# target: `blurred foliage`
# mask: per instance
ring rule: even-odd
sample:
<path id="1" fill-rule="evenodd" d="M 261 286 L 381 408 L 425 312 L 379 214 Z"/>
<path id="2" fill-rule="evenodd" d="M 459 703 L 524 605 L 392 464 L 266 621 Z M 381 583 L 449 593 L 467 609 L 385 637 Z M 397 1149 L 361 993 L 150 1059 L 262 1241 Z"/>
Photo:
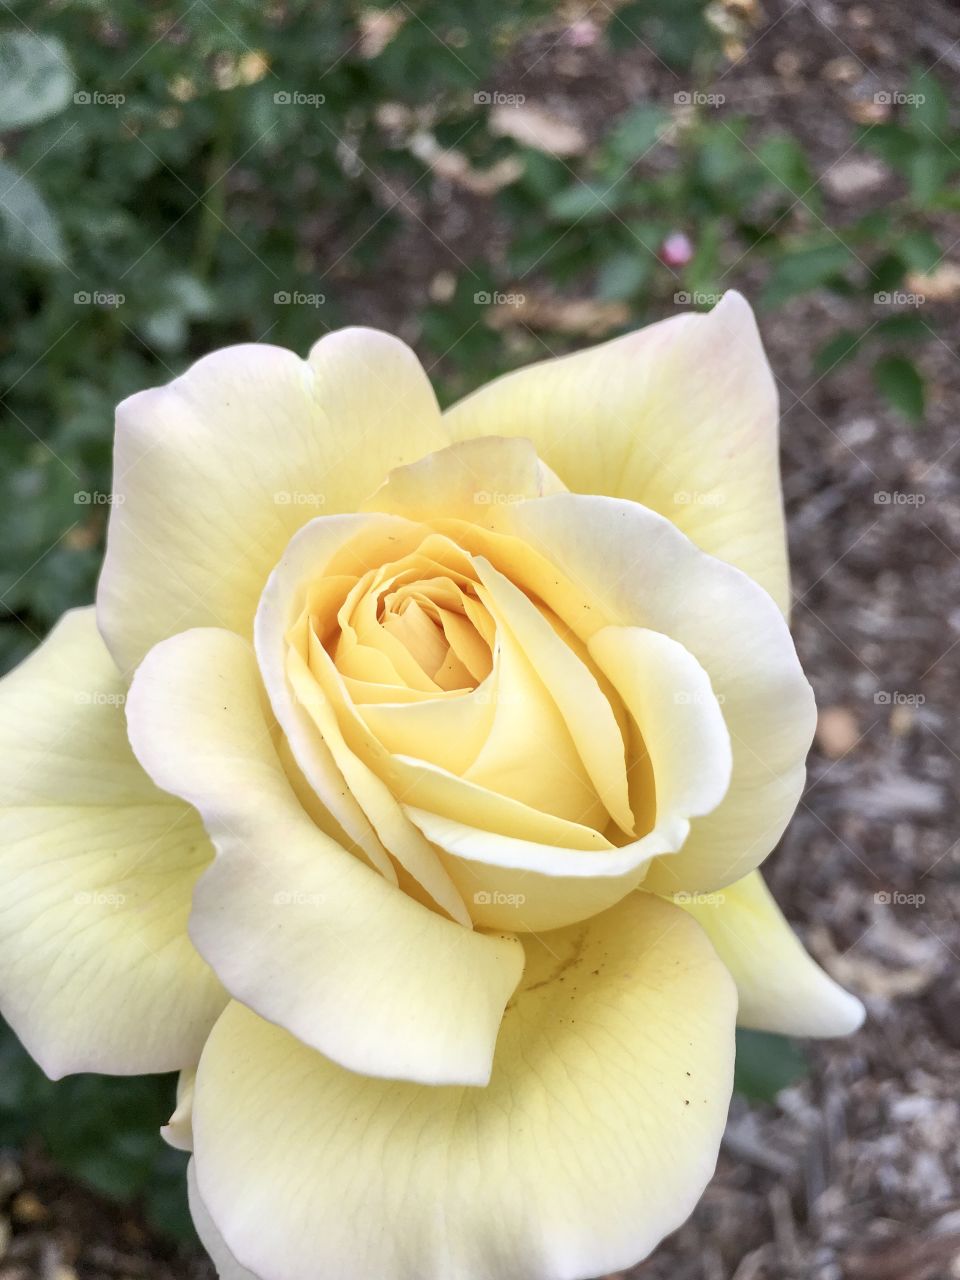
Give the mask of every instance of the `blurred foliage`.
<path id="1" fill-rule="evenodd" d="M 759 263 L 760 304 L 774 309 L 813 289 L 861 299 L 862 326 L 827 336 L 813 362 L 816 377 L 828 377 L 849 360 L 867 360 L 878 392 L 910 422 L 923 417 L 926 390 L 913 351 L 937 336 L 915 311 L 873 305 L 942 260 L 941 221 L 960 207 L 960 141 L 941 82 L 918 73 L 908 88 L 913 100 L 853 139 L 856 153 L 878 155 L 896 177 L 870 211 L 837 228 L 826 220 L 824 195 L 808 150 L 793 132 L 722 107 L 710 87 L 724 63 L 725 34 L 710 23 L 702 0 L 635 0 L 609 14 L 602 40 L 611 60 L 642 46 L 670 75 L 665 97 L 628 105 L 582 153 L 558 157 L 492 129 L 489 94 L 536 82 L 535 67 L 560 41 L 552 6 L 542 0 L 507 0 L 492 9 L 469 0 L 441 0 L 365 9 L 339 0 L 259 6 L 247 0 L 173 8 L 124 0 L 74 0 L 69 6 L 19 2 L 0 9 L 0 670 L 22 657 L 64 609 L 92 599 L 109 504 L 112 414 L 120 398 L 177 374 L 198 354 L 227 342 L 265 339 L 304 352 L 320 334 L 349 320 L 412 319 L 446 400 L 517 362 L 517 349 L 477 311 L 477 295 L 524 285 L 625 306 L 631 325 L 662 315 L 670 305 L 706 306 Z M 111 1196 L 142 1196 L 155 1222 L 182 1223 L 181 1156 L 162 1148 L 155 1133 L 173 1098 L 169 1079 L 46 1082 L 8 1036 L 0 1042 L 0 1142 L 21 1142 L 30 1130 L 73 1174 Z M 519 162 L 516 179 L 482 194 L 453 187 L 448 199 L 476 220 L 469 250 L 451 250 L 416 211 L 437 178 L 421 144 L 425 135 L 482 175 L 505 160 Z M 789 1043 L 747 1032 L 740 1039 L 739 1089 L 767 1099 L 803 1069 Z M 430 260 L 408 265 L 405 233 L 420 221 Z M 663 243 L 681 232 L 691 244 L 689 261 L 667 265 Z M 440 267 L 453 282 L 441 299 L 427 289 Z M 542 341 L 560 351 L 572 340 L 546 325 Z M 532 75 L 512 71 L 523 49 Z"/>
<path id="2" fill-rule="evenodd" d="M 370 294 L 403 301 L 448 399 L 516 362 L 519 353 L 477 311 L 477 293 L 528 285 L 626 306 L 632 325 L 663 314 L 668 305 L 709 306 L 747 264 L 763 263 L 762 305 L 775 307 L 808 290 L 826 288 L 865 300 L 863 328 L 832 335 L 817 355 L 816 376 L 828 376 L 849 359 L 869 359 L 878 391 L 911 421 L 924 415 L 924 388 L 911 348 L 936 337 L 917 313 L 870 305 L 941 259 L 936 216 L 957 209 L 960 145 L 942 85 L 930 74 L 908 85 L 916 104 L 862 130 L 860 148 L 878 154 L 901 180 L 872 211 L 839 230 L 824 222 L 823 199 L 810 159 L 798 137 L 723 107 L 710 87 L 724 64 L 723 40 L 700 0 L 640 0 L 617 9 L 601 38 L 611 59 L 642 45 L 670 78 L 667 99 L 630 105 L 583 155 L 551 155 L 491 129 L 490 89 L 536 86 L 535 69 L 560 41 L 549 3 L 511 0 L 492 13 L 464 0 L 363 9 L 342 0 L 261 8 L 246 0 L 187 8 L 77 0 L 66 7 L 24 3 L 0 13 L 0 376 L 3 422 L 0 438 L 0 670 L 20 658 L 65 608 L 91 599 L 109 506 L 112 412 L 120 398 L 181 371 L 196 355 L 226 342 L 264 339 L 304 351 L 322 332 L 356 319 L 384 320 Z M 430 300 L 431 261 L 412 264 L 420 278 L 405 278 L 405 230 L 421 219 L 412 200 L 431 190 L 430 160 L 416 144 L 426 133 L 481 174 L 503 160 L 519 162 L 521 176 L 482 198 L 452 190 L 479 227 L 466 257 L 431 229 L 426 254 L 455 277 L 452 296 Z M 695 251 L 685 265 L 666 266 L 660 246 L 676 232 L 685 232 Z M 543 341 L 554 351 L 570 340 L 546 326 Z M 526 53 L 527 70 L 513 71 L 518 50 Z"/>
<path id="3" fill-rule="evenodd" d="M 186 1196 L 186 1154 L 168 1147 L 159 1137 L 159 1127 L 167 1122 L 175 1104 L 175 1076 L 125 1078 L 79 1075 L 52 1083 L 31 1060 L 7 1026 L 0 1021 L 0 1146 L 20 1147 L 39 1138 L 48 1154 L 69 1174 L 99 1194 L 123 1204 L 138 1201 L 150 1226 L 164 1235 L 185 1241 L 194 1237 Z"/>
<path id="4" fill-rule="evenodd" d="M 752 1101 L 771 1103 L 782 1089 L 798 1082 L 808 1073 L 809 1065 L 803 1050 L 793 1041 L 778 1035 L 738 1028 L 734 1087 L 736 1091 Z"/>

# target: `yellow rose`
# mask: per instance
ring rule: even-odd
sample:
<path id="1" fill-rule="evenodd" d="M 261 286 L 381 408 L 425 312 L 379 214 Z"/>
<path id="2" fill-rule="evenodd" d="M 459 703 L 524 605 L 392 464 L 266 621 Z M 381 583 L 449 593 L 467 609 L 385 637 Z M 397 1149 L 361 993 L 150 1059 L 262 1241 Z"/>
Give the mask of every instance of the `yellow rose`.
<path id="1" fill-rule="evenodd" d="M 634 1264 L 687 1217 L 713 1170 L 731 1089 L 737 999 L 742 1024 L 808 1036 L 852 1031 L 863 1011 L 804 955 L 755 870 L 780 837 L 801 792 L 815 709 L 784 619 L 788 587 L 777 453 L 775 389 L 748 305 L 731 293 L 709 316 L 683 315 L 586 352 L 507 375 L 441 416 L 425 373 L 402 342 L 361 328 L 325 336 L 306 360 L 265 344 L 218 351 L 167 387 L 133 396 L 118 409 L 114 503 L 96 609 L 67 613 L 45 644 L 0 686 L 4 904 L 0 948 L 2 1011 L 48 1073 L 183 1071 L 169 1140 L 194 1150 L 190 1194 L 201 1235 L 228 1280 L 574 1280 Z"/>

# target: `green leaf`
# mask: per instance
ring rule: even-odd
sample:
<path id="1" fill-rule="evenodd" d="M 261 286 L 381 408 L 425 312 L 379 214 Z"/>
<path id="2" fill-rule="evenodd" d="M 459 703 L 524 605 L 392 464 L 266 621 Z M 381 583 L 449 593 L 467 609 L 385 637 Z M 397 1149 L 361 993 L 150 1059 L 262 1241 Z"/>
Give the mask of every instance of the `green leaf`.
<path id="1" fill-rule="evenodd" d="M 944 147 L 938 145 L 931 140 L 931 146 L 916 149 L 910 161 L 908 173 L 912 195 L 922 205 L 932 204 L 940 194 L 947 180 L 956 169 L 960 167 L 960 162 Z"/>
<path id="2" fill-rule="evenodd" d="M 606 259 L 602 265 L 598 274 L 596 291 L 597 297 L 603 300 L 620 300 L 632 298 L 646 283 L 650 277 L 653 260 L 651 256 L 642 246 L 638 245 L 635 250 L 623 250 Z"/>
<path id="3" fill-rule="evenodd" d="M 723 230 L 721 223 L 716 220 L 705 220 L 701 225 L 697 239 L 694 257 L 684 271 L 684 281 L 691 291 L 710 295 L 722 293 L 722 288 L 718 279 L 720 254 Z"/>
<path id="4" fill-rule="evenodd" d="M 795 1043 L 782 1036 L 739 1028 L 736 1033 L 737 1046 L 734 1085 L 736 1091 L 753 1100 L 768 1102 L 773 1101 L 778 1093 L 807 1074 L 809 1065 L 805 1055 Z"/>
<path id="5" fill-rule="evenodd" d="M 851 251 L 838 240 L 831 243 L 798 250 L 790 253 L 777 264 L 764 290 L 763 299 L 767 306 L 778 305 L 789 298 L 816 288 L 841 273 L 852 261 Z"/>
<path id="6" fill-rule="evenodd" d="M 33 182 L 4 161 L 0 160 L 0 225 L 3 231 L 2 245 L 13 259 L 49 266 L 64 266 L 67 253 L 57 218 Z"/>
<path id="7" fill-rule="evenodd" d="M 917 230 L 900 237 L 897 242 L 897 249 L 912 270 L 922 272 L 930 271 L 940 260 L 943 255 L 937 240 L 929 230 Z"/>
<path id="8" fill-rule="evenodd" d="M 949 99 L 943 88 L 933 75 L 915 69 L 910 82 L 910 92 L 917 100 L 911 107 L 910 119 L 918 136 L 933 134 L 941 139 L 949 127 Z"/>
<path id="9" fill-rule="evenodd" d="M 917 150 L 916 138 L 911 131 L 896 123 L 874 125 L 860 134 L 860 143 L 868 149 L 876 153 L 889 165 L 900 172 L 907 172 Z"/>
<path id="10" fill-rule="evenodd" d="M 819 377 L 840 368 L 855 356 L 864 337 L 863 333 L 850 330 L 842 330 L 825 343 L 815 354 L 813 362 L 814 371 Z"/>
<path id="11" fill-rule="evenodd" d="M 814 193 L 809 189 L 815 185 L 804 148 L 795 138 L 785 134 L 779 134 L 764 139 L 757 148 L 757 155 L 770 174 L 793 196 L 809 199 Z"/>
<path id="12" fill-rule="evenodd" d="M 887 355 L 880 358 L 873 367 L 873 376 L 876 387 L 896 409 L 912 422 L 917 423 L 923 418 L 925 407 L 925 388 L 923 378 L 913 363 L 905 357 L 898 355 Z"/>
<path id="13" fill-rule="evenodd" d="M 614 193 L 608 194 L 605 187 L 578 181 L 559 193 L 549 201 L 548 208 L 550 215 L 556 220 L 566 222 L 593 221 L 601 220 L 608 215 L 615 198 Z"/>
<path id="14" fill-rule="evenodd" d="M 908 265 L 904 257 L 898 252 L 885 252 L 871 264 L 871 286 L 874 292 L 889 292 L 897 289 L 903 282 Z"/>
<path id="15" fill-rule="evenodd" d="M 58 38 L 40 36 L 24 31 L 0 31 L 0 132 L 35 124 L 60 112 L 70 103 L 76 82 L 63 45 Z"/>
<path id="16" fill-rule="evenodd" d="M 919 315 L 907 313 L 899 313 L 888 317 L 881 321 L 872 332 L 872 336 L 883 337 L 898 341 L 909 341 L 926 339 L 930 337 L 930 330 L 926 323 L 920 319 Z"/>
<path id="17" fill-rule="evenodd" d="M 622 167 L 628 167 L 654 146 L 669 117 L 668 113 L 658 106 L 643 104 L 628 111 L 621 117 L 608 137 L 605 144 L 606 148 Z"/>

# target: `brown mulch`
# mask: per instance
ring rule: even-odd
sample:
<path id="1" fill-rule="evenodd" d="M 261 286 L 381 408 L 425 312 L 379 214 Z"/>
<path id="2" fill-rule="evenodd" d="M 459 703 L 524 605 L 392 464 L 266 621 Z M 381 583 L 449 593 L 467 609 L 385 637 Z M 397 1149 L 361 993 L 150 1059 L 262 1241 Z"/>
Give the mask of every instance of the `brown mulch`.
<path id="1" fill-rule="evenodd" d="M 38 1151 L 32 1148 L 24 1152 L 0 1154 L 0 1280 L 215 1280 L 214 1266 L 194 1249 L 160 1239 L 146 1227 L 137 1210 L 121 1208 L 70 1181 Z"/>

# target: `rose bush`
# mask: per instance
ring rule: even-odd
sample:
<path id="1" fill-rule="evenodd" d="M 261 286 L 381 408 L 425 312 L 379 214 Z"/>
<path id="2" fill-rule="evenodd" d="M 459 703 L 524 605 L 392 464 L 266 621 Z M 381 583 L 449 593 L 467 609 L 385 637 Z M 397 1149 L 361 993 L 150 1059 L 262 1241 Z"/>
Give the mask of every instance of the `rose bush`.
<path id="1" fill-rule="evenodd" d="M 96 609 L 73 611 L 0 687 L 3 786 L 0 987 L 4 1014 L 47 1073 L 182 1071 L 169 1141 L 192 1150 L 191 1201 L 199 1231 L 223 1277 L 304 1280 L 323 1275 L 371 1280 L 574 1280 L 633 1264 L 688 1215 L 714 1168 L 731 1089 L 735 1020 L 780 1032 L 831 1036 L 855 1029 L 863 1011 L 800 948 L 755 870 L 777 841 L 799 798 L 816 711 L 784 621 L 789 596 L 778 469 L 776 392 L 747 303 L 730 293 L 710 315 L 686 314 L 588 351 L 504 376 L 441 416 L 425 373 L 402 342 L 362 328 L 325 336 L 305 360 L 265 344 L 217 351 L 167 387 L 135 395 L 118 408 L 114 498 Z"/>

